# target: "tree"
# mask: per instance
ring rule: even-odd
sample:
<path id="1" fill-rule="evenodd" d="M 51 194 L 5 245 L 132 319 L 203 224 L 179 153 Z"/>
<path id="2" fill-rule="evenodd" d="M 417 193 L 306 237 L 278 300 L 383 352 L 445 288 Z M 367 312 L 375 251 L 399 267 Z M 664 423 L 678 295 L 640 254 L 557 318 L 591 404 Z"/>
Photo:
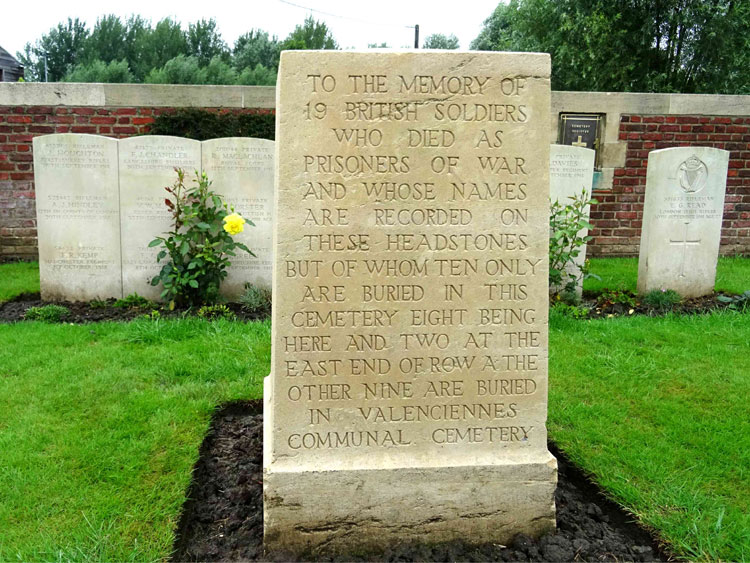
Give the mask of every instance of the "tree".
<path id="1" fill-rule="evenodd" d="M 651 91 L 699 93 L 750 93 L 750 78 L 747 71 L 750 54 L 750 4 L 733 0 L 661 0 L 654 2 L 642 0 L 511 0 L 508 4 L 499 4 L 471 45 L 472 49 L 532 51 L 550 52 L 552 59 L 552 87 L 561 90 Z"/>
<path id="2" fill-rule="evenodd" d="M 233 66 L 240 72 L 245 68 L 254 69 L 257 65 L 261 65 L 267 69 L 274 69 L 278 68 L 281 44 L 276 36 L 270 38 L 268 33 L 259 29 L 254 29 L 249 32 L 242 35 L 236 40 L 233 51 Z"/>
<path id="3" fill-rule="evenodd" d="M 146 75 L 151 70 L 163 67 L 166 63 L 179 55 L 187 53 L 187 38 L 185 33 L 181 28 L 179 23 L 169 18 L 164 18 L 157 23 L 152 32 L 144 38 L 143 54 L 145 59 L 144 66 L 147 70 L 142 74 Z"/>
<path id="4" fill-rule="evenodd" d="M 63 78 L 65 82 L 107 83 L 130 83 L 134 81 L 133 75 L 129 68 L 127 61 L 123 59 L 120 61 L 112 61 L 108 63 L 98 60 L 87 63 L 80 64 L 75 67 Z"/>
<path id="5" fill-rule="evenodd" d="M 339 48 L 330 31 L 325 23 L 316 21 L 311 15 L 304 20 L 303 25 L 297 25 L 294 29 L 282 44 L 282 50 L 323 49 L 337 49 Z"/>
<path id="6" fill-rule="evenodd" d="M 197 58 L 201 66 L 205 66 L 209 64 L 212 59 L 217 56 L 224 58 L 228 58 L 228 49 L 220 34 L 216 28 L 216 23 L 214 19 L 207 20 L 202 19 L 197 22 L 189 24 L 187 35 L 187 54 Z"/>
<path id="7" fill-rule="evenodd" d="M 86 43 L 89 33 L 84 22 L 77 19 L 68 18 L 67 23 L 61 23 L 44 35 L 33 46 L 27 43 L 23 53 L 19 53 L 19 61 L 25 66 L 28 80 L 45 80 L 45 53 L 47 62 L 48 77 L 49 81 L 59 81 L 77 64 L 83 62 Z"/>
<path id="8" fill-rule="evenodd" d="M 246 85 L 261 85 L 272 86 L 276 84 L 277 72 L 275 69 L 269 69 L 258 63 L 255 68 L 245 68 L 240 74 L 237 81 L 237 84 Z"/>
<path id="9" fill-rule="evenodd" d="M 205 69 L 201 67 L 197 58 L 192 56 L 179 55 L 170 60 L 160 69 L 154 69 L 146 76 L 145 83 L 168 84 L 205 84 L 207 80 Z"/>
<path id="10" fill-rule="evenodd" d="M 226 85 L 233 85 L 237 83 L 238 75 L 237 71 L 228 64 L 222 60 L 221 56 L 215 56 L 205 68 L 205 84 Z"/>
<path id="11" fill-rule="evenodd" d="M 149 21 L 144 19 L 140 16 L 133 15 L 128 20 L 126 24 L 126 57 L 133 74 L 136 81 L 141 82 L 147 73 L 155 66 L 153 63 L 153 54 L 149 51 L 150 43 L 150 39 L 154 32 Z"/>
<path id="12" fill-rule="evenodd" d="M 433 34 L 425 38 L 423 45 L 423 49 L 447 49 L 454 50 L 459 48 L 459 43 L 458 38 L 454 35 L 447 36 L 443 34 Z"/>
<path id="13" fill-rule="evenodd" d="M 93 30 L 86 41 L 85 52 L 85 57 L 87 61 L 99 60 L 108 63 L 111 61 L 127 60 L 128 51 L 127 46 L 127 29 L 118 16 L 114 15 L 106 15 L 98 19 Z"/>

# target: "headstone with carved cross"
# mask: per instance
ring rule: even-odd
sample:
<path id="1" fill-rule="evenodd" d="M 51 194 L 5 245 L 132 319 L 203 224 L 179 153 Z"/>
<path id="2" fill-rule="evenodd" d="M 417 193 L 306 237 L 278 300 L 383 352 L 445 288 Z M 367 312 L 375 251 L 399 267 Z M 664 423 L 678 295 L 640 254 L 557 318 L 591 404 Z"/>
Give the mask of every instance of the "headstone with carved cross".
<path id="1" fill-rule="evenodd" d="M 720 241 L 729 152 L 707 147 L 680 147 L 652 151 L 649 155 L 639 261 L 638 290 L 641 294 L 656 290 L 673 289 L 684 297 L 695 297 L 711 293 L 714 287 Z"/>

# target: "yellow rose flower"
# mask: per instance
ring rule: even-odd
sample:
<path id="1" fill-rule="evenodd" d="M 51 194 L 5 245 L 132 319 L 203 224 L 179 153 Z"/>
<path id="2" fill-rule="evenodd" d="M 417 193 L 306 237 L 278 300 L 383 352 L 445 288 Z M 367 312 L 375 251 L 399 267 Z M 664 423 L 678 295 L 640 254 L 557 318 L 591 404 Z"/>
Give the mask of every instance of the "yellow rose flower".
<path id="1" fill-rule="evenodd" d="M 223 218 L 224 224 L 224 230 L 231 235 L 235 235 L 239 233 L 243 232 L 245 220 L 240 215 L 236 213 L 233 213 Z"/>

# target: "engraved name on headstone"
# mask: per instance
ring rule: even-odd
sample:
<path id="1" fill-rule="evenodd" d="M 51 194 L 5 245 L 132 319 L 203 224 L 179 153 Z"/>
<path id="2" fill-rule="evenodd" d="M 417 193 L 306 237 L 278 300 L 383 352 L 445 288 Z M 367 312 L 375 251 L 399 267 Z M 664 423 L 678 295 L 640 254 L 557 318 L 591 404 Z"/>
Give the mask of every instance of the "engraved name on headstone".
<path id="1" fill-rule="evenodd" d="M 642 230 L 639 256 L 638 293 L 670 289 L 677 291 L 682 297 L 695 297 L 712 293 L 714 288 L 720 240 L 729 156 L 729 151 L 707 147 L 678 147 L 649 152 Z"/>
<path id="2" fill-rule="evenodd" d="M 121 296 L 119 203 L 118 184 L 118 144 L 116 140 L 100 136 L 79 134 L 54 134 L 34 138 L 33 143 L 41 291 L 43 300 L 60 300 L 83 301 Z"/>
<path id="3" fill-rule="evenodd" d="M 177 178 L 175 167 L 185 170 L 185 181 L 187 186 L 192 186 L 196 171 L 201 171 L 201 145 L 199 141 L 176 137 L 162 136 L 140 136 L 119 140 L 120 201 L 123 293 L 126 297 L 134 293 L 152 300 L 159 300 L 162 286 L 151 286 L 150 281 L 158 273 L 165 261 L 157 263 L 156 258 L 160 248 L 149 248 L 148 244 L 157 236 L 162 236 L 173 227 L 173 219 L 165 203 L 166 198 L 171 198 L 164 188 L 174 184 Z"/>
<path id="4" fill-rule="evenodd" d="M 585 190 L 587 200 L 591 198 L 595 155 L 595 151 L 587 148 L 565 145 L 551 144 L 550 149 L 550 197 L 552 202 L 557 201 L 564 206 L 572 203 L 571 197 L 580 197 Z M 578 276 L 586 258 L 586 245 L 583 245 L 573 263 L 568 266 L 567 271 Z M 576 284 L 576 293 L 580 296 L 582 292 L 582 276 Z M 585 237 L 589 229 L 583 229 L 578 233 L 580 237 Z M 588 221 L 591 206 L 586 206 L 585 217 Z"/>
<path id="5" fill-rule="evenodd" d="M 272 266 L 272 221 L 275 160 L 275 146 L 273 141 L 253 138 L 221 138 L 202 142 L 202 156 L 203 170 L 212 182 L 212 188 L 224 197 L 225 201 L 234 206 L 236 212 L 253 222 L 256 226 L 247 226 L 243 232 L 233 238 L 247 245 L 254 253 L 256 258 L 238 249 L 236 257 L 231 257 L 232 266 L 222 285 L 222 294 L 231 297 L 241 296 L 246 282 L 267 288 L 271 288 Z"/>
<path id="6" fill-rule="evenodd" d="M 278 170 L 275 239 L 272 373 L 265 383 L 264 498 L 266 546 L 297 551 L 340 551 L 404 539 L 439 541 L 460 538 L 468 542 L 507 541 L 519 532 L 538 535 L 555 527 L 556 462 L 546 448 L 549 165 L 549 55 L 537 54 L 479 53 L 366 53 L 288 51 L 282 54 L 277 111 Z"/>

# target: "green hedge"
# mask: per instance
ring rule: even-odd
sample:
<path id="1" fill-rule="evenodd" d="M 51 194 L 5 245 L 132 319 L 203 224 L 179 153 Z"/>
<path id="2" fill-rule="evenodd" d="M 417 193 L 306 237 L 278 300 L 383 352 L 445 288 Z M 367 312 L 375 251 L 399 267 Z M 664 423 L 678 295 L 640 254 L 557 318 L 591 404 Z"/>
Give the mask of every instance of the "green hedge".
<path id="1" fill-rule="evenodd" d="M 167 135 L 190 138 L 202 141 L 210 139 L 228 137 L 251 137 L 275 140 L 275 115 L 271 113 L 222 113 L 197 109 L 180 109 L 174 112 L 164 113 L 156 117 L 148 134 L 153 135 Z"/>

